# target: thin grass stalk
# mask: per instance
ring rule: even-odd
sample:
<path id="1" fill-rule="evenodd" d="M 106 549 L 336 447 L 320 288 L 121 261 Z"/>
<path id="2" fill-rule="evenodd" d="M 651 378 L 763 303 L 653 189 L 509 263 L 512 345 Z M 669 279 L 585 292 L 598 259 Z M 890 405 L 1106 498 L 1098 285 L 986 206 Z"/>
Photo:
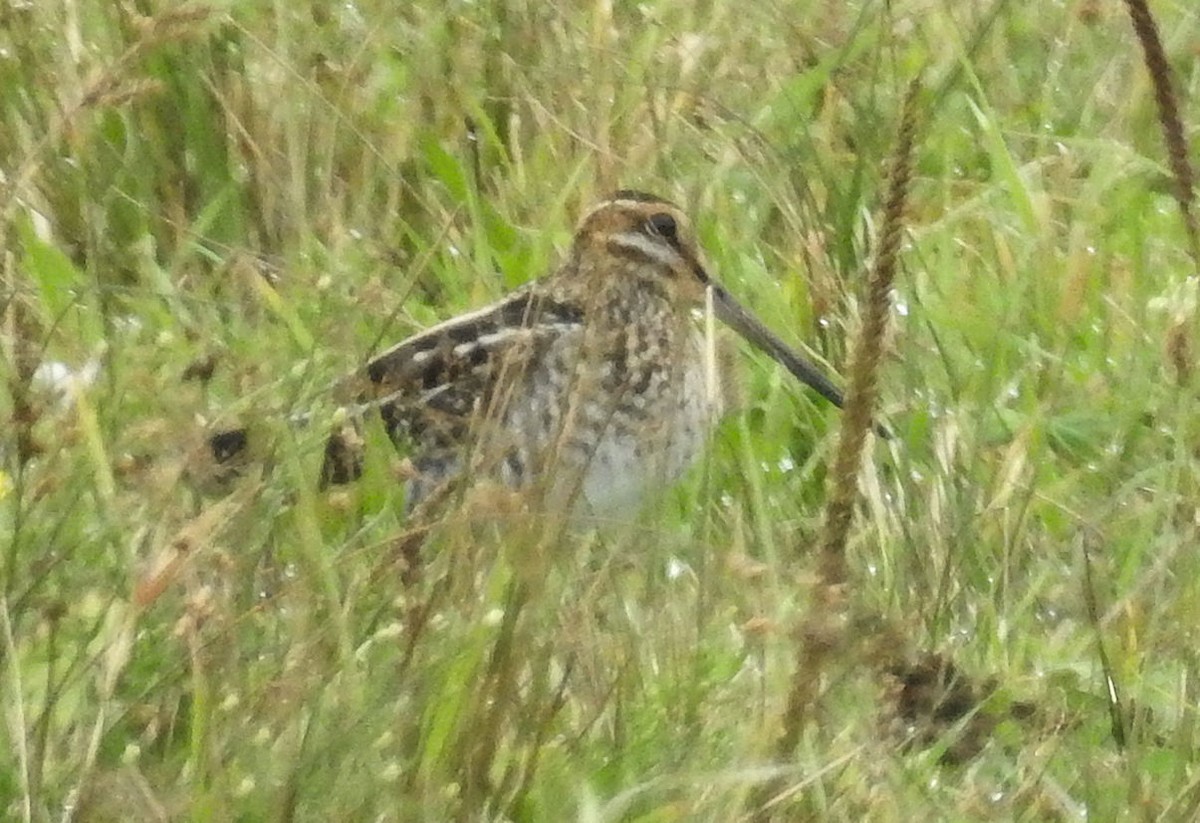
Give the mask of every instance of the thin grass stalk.
<path id="1" fill-rule="evenodd" d="M 890 304 L 890 293 L 895 274 L 903 229 L 904 212 L 911 178 L 919 83 L 915 80 L 910 84 L 902 109 L 899 138 L 892 160 L 880 250 L 869 277 L 867 306 L 863 327 L 855 343 L 845 407 L 825 511 L 819 551 L 819 578 L 812 607 L 799 628 L 797 663 L 776 749 L 777 756 L 785 759 L 795 749 L 811 706 L 815 703 L 825 665 L 840 645 L 839 627 L 847 575 L 845 551 L 856 498 L 859 471 L 876 404 L 878 366 L 882 357 Z"/>

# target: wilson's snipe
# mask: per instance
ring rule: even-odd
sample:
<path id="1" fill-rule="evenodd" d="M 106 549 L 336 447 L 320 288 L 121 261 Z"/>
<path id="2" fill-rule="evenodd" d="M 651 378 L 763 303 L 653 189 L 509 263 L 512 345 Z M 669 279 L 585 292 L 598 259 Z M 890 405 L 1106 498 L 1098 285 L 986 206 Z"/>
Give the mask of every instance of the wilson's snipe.
<path id="1" fill-rule="evenodd" d="M 711 351 L 695 315 L 704 307 L 838 406 L 842 395 L 823 375 L 774 336 L 711 278 L 703 266 L 687 219 L 677 206 L 653 195 L 622 190 L 594 207 L 581 221 L 566 261 L 552 274 L 491 305 L 447 321 L 399 343 L 370 361 L 363 376 L 392 440 L 409 445 L 417 475 L 410 485 L 409 506 L 427 496 L 436 486 L 466 475 L 489 477 L 516 488 L 538 490 L 547 506 L 600 515 L 634 512 L 646 494 L 676 478 L 697 455 L 721 410 L 720 392 L 715 389 Z M 340 483 L 358 474 L 357 459 L 336 436 L 326 449 L 324 480 Z"/>

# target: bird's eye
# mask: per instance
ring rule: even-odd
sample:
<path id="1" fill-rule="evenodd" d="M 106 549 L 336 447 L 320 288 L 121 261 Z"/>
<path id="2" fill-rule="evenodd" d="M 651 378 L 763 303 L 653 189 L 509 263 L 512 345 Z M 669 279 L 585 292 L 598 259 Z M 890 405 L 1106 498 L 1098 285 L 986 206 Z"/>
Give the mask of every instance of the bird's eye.
<path id="1" fill-rule="evenodd" d="M 667 213 L 657 213 L 648 218 L 645 229 L 652 235 L 660 237 L 672 244 L 678 242 L 678 226 L 674 217 Z"/>

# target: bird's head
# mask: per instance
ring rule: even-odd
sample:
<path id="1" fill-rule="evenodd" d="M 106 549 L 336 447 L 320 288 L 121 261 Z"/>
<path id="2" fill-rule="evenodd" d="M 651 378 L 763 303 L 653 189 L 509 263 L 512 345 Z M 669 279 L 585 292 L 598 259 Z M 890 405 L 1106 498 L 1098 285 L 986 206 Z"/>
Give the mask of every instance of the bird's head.
<path id="1" fill-rule="evenodd" d="M 840 408 L 843 394 L 812 364 L 787 345 L 738 302 L 710 274 L 703 263 L 691 223 L 678 205 L 657 196 L 633 190 L 620 190 L 595 206 L 581 220 L 573 242 L 573 270 L 589 280 L 599 294 L 633 280 L 644 295 L 659 295 L 686 312 L 711 300 L 715 316 L 753 345 L 763 351 Z"/>

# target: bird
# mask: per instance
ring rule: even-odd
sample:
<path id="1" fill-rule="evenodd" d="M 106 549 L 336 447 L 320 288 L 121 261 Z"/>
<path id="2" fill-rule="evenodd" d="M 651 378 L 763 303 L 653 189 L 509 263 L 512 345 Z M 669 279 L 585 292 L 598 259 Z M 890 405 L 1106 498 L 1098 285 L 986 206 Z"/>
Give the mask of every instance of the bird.
<path id="1" fill-rule="evenodd" d="M 713 278 L 703 261 L 692 224 L 680 206 L 655 194 L 625 189 L 603 198 L 582 216 L 566 254 L 554 270 L 493 303 L 432 326 L 375 355 L 350 378 L 360 389 L 358 409 L 377 409 L 389 438 L 410 455 L 406 508 L 410 511 L 440 489 L 482 478 L 536 497 L 545 507 L 585 518 L 631 517 L 653 493 L 677 480 L 704 449 L 708 435 L 725 410 L 710 339 L 714 316 L 836 406 L 842 406 L 842 392 L 819 369 L 784 343 Z M 322 485 L 346 483 L 362 474 L 361 441 L 337 426 L 325 444 Z"/>

